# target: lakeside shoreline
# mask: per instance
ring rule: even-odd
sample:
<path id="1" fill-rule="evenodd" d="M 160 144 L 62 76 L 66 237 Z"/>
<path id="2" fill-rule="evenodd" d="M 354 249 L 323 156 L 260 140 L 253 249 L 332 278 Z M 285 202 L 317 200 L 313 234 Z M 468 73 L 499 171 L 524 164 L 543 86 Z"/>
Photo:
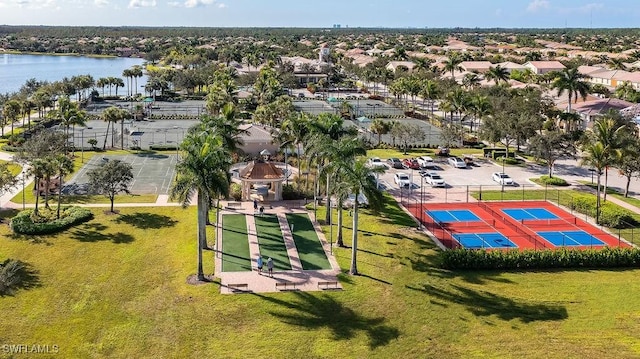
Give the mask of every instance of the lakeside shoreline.
<path id="1" fill-rule="evenodd" d="M 0 54 L 21 55 L 30 55 L 39 56 L 37 55 L 46 56 L 62 56 L 75 57 L 98 58 L 125 58 L 140 59 L 144 59 L 141 57 L 136 57 L 130 56 L 128 57 L 112 55 L 85 54 L 69 53 L 54 53 L 46 52 L 48 53 L 40 52 L 25 52 L 21 51 L 13 50 L 0 49 Z"/>

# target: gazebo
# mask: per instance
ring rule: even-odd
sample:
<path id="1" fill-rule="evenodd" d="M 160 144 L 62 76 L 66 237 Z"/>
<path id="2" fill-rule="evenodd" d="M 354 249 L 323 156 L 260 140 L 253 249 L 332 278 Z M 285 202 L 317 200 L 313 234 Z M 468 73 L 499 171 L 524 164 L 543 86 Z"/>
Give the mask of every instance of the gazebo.
<path id="1" fill-rule="evenodd" d="M 267 160 L 269 156 L 268 151 L 262 151 L 263 159 L 250 162 L 248 165 L 239 172 L 239 178 L 242 184 L 242 201 L 254 200 L 257 196 L 261 200 L 269 200 L 278 201 L 282 200 L 282 183 L 285 179 L 285 175 L 282 169 L 276 167 L 274 163 Z"/>

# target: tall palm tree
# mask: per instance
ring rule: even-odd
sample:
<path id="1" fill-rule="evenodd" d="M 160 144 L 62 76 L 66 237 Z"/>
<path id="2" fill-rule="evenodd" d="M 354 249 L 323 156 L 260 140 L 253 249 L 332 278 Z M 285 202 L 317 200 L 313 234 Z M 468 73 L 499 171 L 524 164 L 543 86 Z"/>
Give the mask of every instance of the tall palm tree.
<path id="1" fill-rule="evenodd" d="M 344 176 L 340 179 L 345 183 L 346 188 L 355 196 L 353 207 L 353 218 L 352 247 L 351 264 L 349 273 L 353 275 L 358 275 L 357 264 L 358 238 L 359 212 L 358 196 L 363 193 L 368 199 L 370 207 L 375 210 L 382 206 L 383 196 L 377 186 L 376 173 L 381 173 L 385 170 L 379 167 L 371 168 L 367 166 L 364 159 L 360 158 L 355 160 L 349 160 L 341 161 Z"/>
<path id="2" fill-rule="evenodd" d="M 370 131 L 376 134 L 377 134 L 378 144 L 379 146 L 381 142 L 381 136 L 388 133 L 390 129 L 389 126 L 388 122 L 386 122 L 381 119 L 374 119 L 371 124 L 370 127 Z"/>
<path id="3" fill-rule="evenodd" d="M 207 247 L 206 228 L 210 198 L 228 194 L 229 188 L 229 179 L 227 170 L 230 164 L 230 153 L 224 146 L 223 140 L 218 136 L 205 131 L 194 131 L 187 134 L 182 143 L 181 148 L 184 154 L 182 159 L 176 167 L 178 176 L 170 189 L 170 198 L 179 200 L 184 209 L 190 204 L 193 196 L 197 194 L 197 257 L 198 261 L 197 268 L 197 280 L 204 280 L 203 263 L 202 255 L 203 249 Z"/>
<path id="4" fill-rule="evenodd" d="M 4 103 L 3 110 L 3 115 L 11 125 L 11 133 L 13 136 L 14 130 L 14 124 L 20 115 L 21 111 L 21 106 L 19 100 L 12 99 Z M 1 134 L 4 136 L 4 126 L 2 126 Z"/>
<path id="5" fill-rule="evenodd" d="M 578 95 L 584 100 L 588 94 L 590 89 L 589 83 L 585 81 L 590 76 L 580 73 L 576 67 L 572 68 L 566 68 L 559 72 L 552 85 L 557 91 L 557 95 L 560 96 L 567 92 L 568 96 L 568 103 L 567 112 L 571 112 L 572 99 L 577 102 Z"/>
<path id="6" fill-rule="evenodd" d="M 611 156 L 607 152 L 604 145 L 600 142 L 595 142 L 587 145 L 584 149 L 585 155 L 581 160 L 581 164 L 590 166 L 596 170 L 597 177 L 596 202 L 596 223 L 598 223 L 600 216 L 601 198 L 600 194 L 601 190 L 601 177 L 605 168 L 609 165 Z"/>
<path id="7" fill-rule="evenodd" d="M 430 101 L 431 107 L 431 114 L 433 117 L 434 109 L 434 100 L 438 98 L 440 92 L 437 83 L 433 80 L 427 80 L 423 82 L 421 90 L 419 94 L 422 98 Z"/>
<path id="8" fill-rule="evenodd" d="M 302 160 L 302 149 L 303 143 L 309 132 L 309 118 L 305 113 L 300 113 L 296 115 L 290 116 L 283 121 L 281 129 L 277 136 L 276 142 L 280 143 L 282 147 L 287 147 L 293 144 L 296 148 L 296 152 L 298 167 L 301 168 Z M 301 179 L 300 175 L 298 175 L 297 180 L 299 185 Z"/>
<path id="9" fill-rule="evenodd" d="M 593 128 L 593 139 L 603 145 L 605 153 L 608 157 L 608 162 L 605 168 L 604 201 L 606 201 L 608 181 L 608 167 L 614 164 L 620 155 L 620 151 L 624 146 L 623 139 L 624 141 L 624 129 L 627 127 L 623 125 L 618 125 L 614 119 L 610 117 L 604 117 L 595 121 Z"/>
<path id="10" fill-rule="evenodd" d="M 103 111 L 101 118 L 107 123 L 107 127 L 104 141 L 103 145 L 103 149 L 105 149 L 109 133 L 109 130 L 111 123 L 115 123 L 119 121 L 123 121 L 130 116 L 129 111 L 113 106 L 112 106 Z M 114 147 L 114 143 L 113 128 L 112 130 L 112 140 L 111 147 Z"/>
<path id="11" fill-rule="evenodd" d="M 454 79 L 454 75 L 455 71 L 462 71 L 463 69 L 460 65 L 463 61 L 459 54 L 457 53 L 451 53 L 447 59 L 443 62 L 444 66 L 444 71 L 446 72 L 450 72 L 451 74 L 451 78 Z"/>
<path id="12" fill-rule="evenodd" d="M 466 74 L 465 74 L 462 80 L 462 85 L 468 90 L 474 89 L 475 88 L 479 86 L 481 80 L 478 74 L 474 73 L 468 73 Z"/>
<path id="13" fill-rule="evenodd" d="M 490 102 L 487 96 L 483 96 L 479 94 L 471 96 L 469 107 L 474 117 L 473 121 L 471 121 L 471 130 L 473 133 L 473 125 L 475 121 L 478 121 L 478 128 L 482 122 L 482 119 L 492 114 L 492 107 Z"/>
<path id="14" fill-rule="evenodd" d="M 121 75 L 127 79 L 127 92 L 128 96 L 132 96 L 132 85 L 133 73 L 131 69 L 124 69 Z M 104 87 L 103 89 L 103 95 L 104 93 Z"/>
<path id="15" fill-rule="evenodd" d="M 56 168 L 59 182 L 58 185 L 58 195 L 57 216 L 58 220 L 60 217 L 61 203 L 63 184 L 63 180 L 66 175 L 73 172 L 74 168 L 74 163 L 72 159 L 67 156 L 63 154 L 57 154 L 53 159 L 53 165 Z"/>
<path id="16" fill-rule="evenodd" d="M 41 180 L 45 177 L 48 170 L 47 168 L 49 164 L 46 159 L 42 158 L 37 158 L 32 161 L 30 166 L 29 173 L 34 176 L 35 188 L 36 195 L 35 202 L 34 215 L 38 217 L 39 211 L 40 189 Z"/>
<path id="17" fill-rule="evenodd" d="M 496 83 L 494 84 L 497 85 L 501 82 L 507 82 L 509 78 L 509 73 L 507 69 L 499 65 L 497 65 L 489 68 L 489 69 L 485 75 L 486 80 L 492 80 Z"/>

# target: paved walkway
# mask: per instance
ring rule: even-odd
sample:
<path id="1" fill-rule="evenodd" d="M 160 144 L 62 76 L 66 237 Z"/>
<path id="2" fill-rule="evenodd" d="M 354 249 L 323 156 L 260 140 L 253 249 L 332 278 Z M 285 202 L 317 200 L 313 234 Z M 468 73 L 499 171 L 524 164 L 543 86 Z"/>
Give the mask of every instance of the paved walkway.
<path id="1" fill-rule="evenodd" d="M 222 272 L 222 254 L 221 250 L 222 226 L 218 227 L 215 248 L 215 271 L 214 276 L 220 278 L 221 286 L 221 293 L 226 294 L 254 292 L 277 292 L 285 290 L 308 291 L 317 291 L 327 289 L 341 289 L 337 276 L 340 272 L 340 268 L 332 254 L 329 244 L 317 225 L 312 213 L 309 214 L 325 252 L 330 262 L 332 269 L 328 270 L 303 270 L 295 244 L 286 217 L 286 213 L 307 213 L 307 211 L 296 206 L 291 208 L 291 203 L 283 202 L 274 203 L 272 208 L 266 209 L 264 213 L 277 215 L 283 235 L 284 241 L 291 264 L 292 269 L 285 271 L 273 271 L 273 277 L 269 277 L 266 270 L 266 262 L 262 274 L 258 274 L 255 264 L 255 260 L 259 253 L 259 248 L 255 224 L 253 206 L 252 202 L 242 202 L 240 207 L 232 210 L 226 209 L 222 215 L 234 213 L 246 214 L 248 237 L 251 258 L 252 272 Z"/>

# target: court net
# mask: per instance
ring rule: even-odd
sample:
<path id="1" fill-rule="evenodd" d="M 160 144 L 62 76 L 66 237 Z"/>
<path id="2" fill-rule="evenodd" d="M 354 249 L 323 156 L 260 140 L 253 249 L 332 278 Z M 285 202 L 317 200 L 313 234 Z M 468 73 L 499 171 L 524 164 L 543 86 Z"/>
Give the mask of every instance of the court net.
<path id="1" fill-rule="evenodd" d="M 548 248 L 546 244 L 530 234 L 525 231 L 520 224 L 517 224 L 508 219 L 503 215 L 500 214 L 484 202 L 480 201 L 477 203 L 480 207 L 489 213 L 496 218 L 498 218 L 506 225 L 513 229 L 517 234 L 521 236 L 532 244 L 533 244 L 535 249 Z"/>
<path id="2" fill-rule="evenodd" d="M 533 227 L 540 226 L 560 226 L 569 224 L 576 226 L 577 222 L 575 217 L 571 218 L 565 218 L 543 219 L 524 219 L 520 220 L 520 223 L 525 226 Z"/>

